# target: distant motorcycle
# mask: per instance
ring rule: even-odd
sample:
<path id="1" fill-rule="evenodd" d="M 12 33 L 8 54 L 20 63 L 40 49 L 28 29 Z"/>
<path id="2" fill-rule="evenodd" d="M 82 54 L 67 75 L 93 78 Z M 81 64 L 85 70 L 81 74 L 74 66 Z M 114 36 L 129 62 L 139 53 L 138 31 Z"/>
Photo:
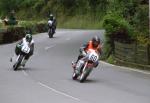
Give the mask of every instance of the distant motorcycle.
<path id="1" fill-rule="evenodd" d="M 78 66 L 79 68 L 80 62 L 78 61 L 75 68 L 74 69 L 72 77 L 73 80 L 79 79 L 79 80 L 81 83 L 85 81 L 93 69 L 96 61 L 97 63 L 99 59 L 99 56 L 97 52 L 95 50 L 89 49 L 85 57 L 81 58 L 84 62 L 84 65 L 82 66 L 80 71 L 77 70 Z"/>
<path id="2" fill-rule="evenodd" d="M 48 32 L 49 38 L 53 38 L 53 36 L 55 32 L 54 30 L 55 30 L 53 25 L 53 21 L 49 20 L 48 23 L 48 28 L 49 26 Z"/>
<path id="3" fill-rule="evenodd" d="M 18 55 L 15 63 L 13 66 L 13 68 L 15 71 L 18 70 L 19 67 L 22 66 L 22 62 L 23 62 L 27 54 L 29 54 L 30 50 L 30 47 L 26 44 L 22 46 L 20 54 Z"/>

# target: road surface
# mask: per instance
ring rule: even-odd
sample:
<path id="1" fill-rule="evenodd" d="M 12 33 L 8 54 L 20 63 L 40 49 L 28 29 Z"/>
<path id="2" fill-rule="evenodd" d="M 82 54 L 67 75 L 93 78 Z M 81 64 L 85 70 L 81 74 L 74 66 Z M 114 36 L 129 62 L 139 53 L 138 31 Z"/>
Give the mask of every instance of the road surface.
<path id="1" fill-rule="evenodd" d="M 47 33 L 42 33 L 34 36 L 35 44 L 35 50 L 34 54 L 27 63 L 25 68 L 17 71 L 13 71 L 12 67 L 12 63 L 8 62 L 10 58 L 13 54 L 16 43 L 1 45 L 0 48 L 0 103 L 150 103 L 150 73 L 146 72 L 134 71 L 128 68 L 124 69 L 124 68 L 112 65 L 102 62 L 100 64 L 90 75 L 85 83 L 81 83 L 72 80 L 72 74 L 71 61 L 76 60 L 79 53 L 79 48 L 81 44 L 86 42 L 91 39 L 95 35 L 99 35 L 103 40 L 104 36 L 103 37 L 104 30 L 68 30 L 62 29 L 56 31 L 56 33 L 52 39 L 49 39 Z"/>

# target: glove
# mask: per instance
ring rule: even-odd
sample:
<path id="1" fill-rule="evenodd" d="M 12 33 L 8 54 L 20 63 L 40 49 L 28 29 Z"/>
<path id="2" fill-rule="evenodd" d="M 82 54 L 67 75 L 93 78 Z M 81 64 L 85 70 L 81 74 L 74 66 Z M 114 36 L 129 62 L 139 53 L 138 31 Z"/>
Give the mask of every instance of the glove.
<path id="1" fill-rule="evenodd" d="M 17 48 L 21 48 L 23 46 L 19 44 L 16 45 Z"/>
<path id="2" fill-rule="evenodd" d="M 82 53 L 83 56 L 86 56 L 87 52 L 86 54 L 86 51 L 83 50 Z"/>

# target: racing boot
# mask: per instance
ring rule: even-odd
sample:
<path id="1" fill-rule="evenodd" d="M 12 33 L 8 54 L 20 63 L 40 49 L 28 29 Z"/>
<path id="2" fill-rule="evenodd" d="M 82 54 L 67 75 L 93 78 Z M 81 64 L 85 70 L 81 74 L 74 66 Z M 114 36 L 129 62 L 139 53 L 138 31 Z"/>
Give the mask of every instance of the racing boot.
<path id="1" fill-rule="evenodd" d="M 83 60 L 79 60 L 77 64 L 76 63 L 76 68 L 75 69 L 77 74 L 79 74 L 83 71 L 81 70 L 84 64 L 84 61 Z"/>
<path id="2" fill-rule="evenodd" d="M 75 69 L 76 67 L 76 63 L 72 61 L 72 68 Z"/>

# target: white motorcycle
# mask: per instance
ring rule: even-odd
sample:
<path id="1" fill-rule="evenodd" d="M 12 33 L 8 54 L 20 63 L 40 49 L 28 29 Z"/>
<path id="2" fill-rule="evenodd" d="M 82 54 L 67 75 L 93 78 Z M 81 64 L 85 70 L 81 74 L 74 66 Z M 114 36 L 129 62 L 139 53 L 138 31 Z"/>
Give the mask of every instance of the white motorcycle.
<path id="1" fill-rule="evenodd" d="M 49 26 L 48 32 L 49 38 L 53 38 L 54 32 L 54 30 L 53 21 L 49 20 L 48 23 L 48 28 Z"/>
<path id="2" fill-rule="evenodd" d="M 74 70 L 72 78 L 74 80 L 79 79 L 79 80 L 81 83 L 84 82 L 89 75 L 93 69 L 94 67 L 96 62 L 98 62 L 99 58 L 99 57 L 98 53 L 94 50 L 93 49 L 89 49 L 87 52 L 86 56 L 82 58 L 80 58 L 82 59 L 78 61 Z M 83 63 L 83 67 L 82 65 L 80 72 L 78 69 L 80 65 L 80 63 Z"/>
<path id="3" fill-rule="evenodd" d="M 19 67 L 23 65 L 22 64 L 27 54 L 29 54 L 30 50 L 30 46 L 29 48 L 28 44 L 26 44 L 22 46 L 20 54 L 17 56 L 15 64 L 14 63 L 13 68 L 15 71 L 18 70 Z"/>

